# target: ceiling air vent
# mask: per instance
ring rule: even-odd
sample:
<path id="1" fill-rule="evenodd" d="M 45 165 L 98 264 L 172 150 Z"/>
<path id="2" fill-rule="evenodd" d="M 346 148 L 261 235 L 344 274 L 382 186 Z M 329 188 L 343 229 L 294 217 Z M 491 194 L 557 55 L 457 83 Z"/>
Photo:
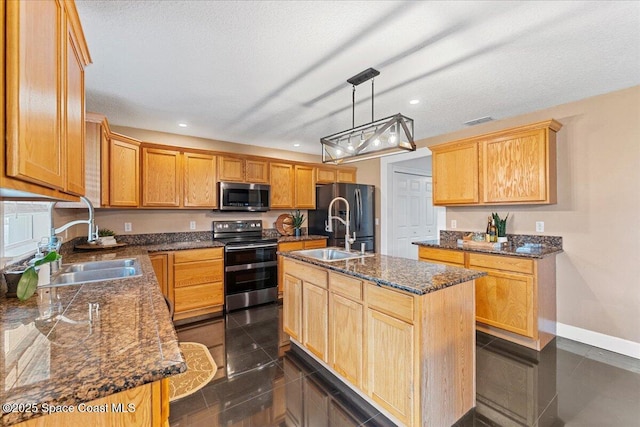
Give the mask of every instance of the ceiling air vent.
<path id="1" fill-rule="evenodd" d="M 486 117 L 483 117 L 471 120 L 464 123 L 464 124 L 468 126 L 472 126 L 491 121 L 495 120 L 493 118 L 489 116 L 484 116 Z"/>

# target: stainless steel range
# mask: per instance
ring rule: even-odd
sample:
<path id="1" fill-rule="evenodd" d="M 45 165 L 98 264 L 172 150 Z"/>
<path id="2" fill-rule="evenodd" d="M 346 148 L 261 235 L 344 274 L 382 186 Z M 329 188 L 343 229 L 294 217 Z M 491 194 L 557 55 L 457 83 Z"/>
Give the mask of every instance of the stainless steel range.
<path id="1" fill-rule="evenodd" d="M 275 301 L 277 300 L 277 239 L 262 239 L 262 222 L 258 220 L 242 220 L 240 221 L 213 221 L 213 239 L 225 242 L 225 305 L 226 311 L 230 311 Z"/>

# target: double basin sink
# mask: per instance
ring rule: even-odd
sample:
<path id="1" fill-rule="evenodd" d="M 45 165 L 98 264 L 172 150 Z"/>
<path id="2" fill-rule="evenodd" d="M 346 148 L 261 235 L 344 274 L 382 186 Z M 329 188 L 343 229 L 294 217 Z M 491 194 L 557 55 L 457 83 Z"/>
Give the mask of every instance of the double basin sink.
<path id="1" fill-rule="evenodd" d="M 53 276 L 50 284 L 44 286 L 62 286 L 96 282 L 107 280 L 123 279 L 142 275 L 140 264 L 136 258 L 128 258 L 124 259 L 120 259 L 101 261 L 96 261 L 62 265 L 59 273 Z"/>
<path id="2" fill-rule="evenodd" d="M 295 254 L 315 259 L 320 261 L 329 262 L 362 258 L 373 256 L 373 254 L 347 251 L 336 247 L 328 247 L 330 248 L 314 249 L 295 251 Z"/>

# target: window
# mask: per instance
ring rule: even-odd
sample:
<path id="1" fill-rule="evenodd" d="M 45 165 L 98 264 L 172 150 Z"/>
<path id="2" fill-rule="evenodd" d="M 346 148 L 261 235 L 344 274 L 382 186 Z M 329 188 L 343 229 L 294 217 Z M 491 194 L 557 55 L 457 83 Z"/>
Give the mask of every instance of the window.
<path id="1" fill-rule="evenodd" d="M 49 235 L 51 222 L 49 211 L 49 202 L 1 202 L 1 209 L 4 223 L 2 239 L 3 241 L 3 252 L 2 257 L 5 262 L 11 259 L 19 258 L 35 251 L 37 242 Z"/>

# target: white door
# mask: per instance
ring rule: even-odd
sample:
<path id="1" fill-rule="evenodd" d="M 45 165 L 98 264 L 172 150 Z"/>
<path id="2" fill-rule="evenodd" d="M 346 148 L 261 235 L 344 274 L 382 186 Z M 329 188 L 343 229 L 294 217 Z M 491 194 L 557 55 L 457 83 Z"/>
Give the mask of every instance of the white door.
<path id="1" fill-rule="evenodd" d="M 418 247 L 411 243 L 415 241 L 432 240 L 437 239 L 436 212 L 432 203 L 432 178 L 403 172 L 394 171 L 393 178 L 393 209 L 392 222 L 393 235 L 390 255 L 413 259 L 418 259 Z"/>

